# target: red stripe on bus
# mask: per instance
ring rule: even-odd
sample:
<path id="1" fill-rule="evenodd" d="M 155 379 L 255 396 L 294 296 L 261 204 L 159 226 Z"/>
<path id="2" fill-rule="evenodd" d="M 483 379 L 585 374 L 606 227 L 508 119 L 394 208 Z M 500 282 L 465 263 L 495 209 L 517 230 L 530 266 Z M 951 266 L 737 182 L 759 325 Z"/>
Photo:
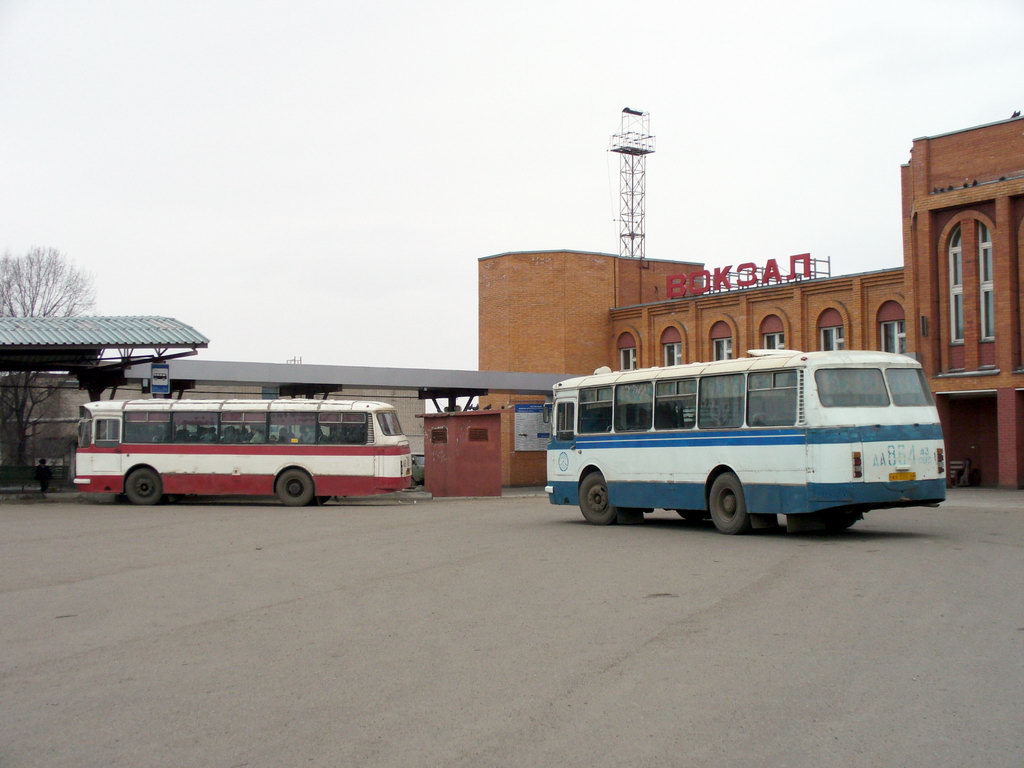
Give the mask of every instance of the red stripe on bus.
<path id="1" fill-rule="evenodd" d="M 274 495 L 274 477 L 270 475 L 192 474 L 178 474 L 169 473 L 160 475 L 164 493 L 200 495 Z M 315 494 L 321 496 L 369 496 L 408 488 L 411 482 L 409 477 L 338 476 L 321 476 L 314 477 Z M 81 475 L 76 478 L 76 490 L 83 492 L 112 493 L 123 493 L 123 478 L 119 475 Z"/>
<path id="2" fill-rule="evenodd" d="M 293 456 L 360 456 L 383 455 L 407 455 L 411 453 L 408 446 L 283 445 L 275 444 L 244 445 L 197 444 L 121 444 L 114 447 L 91 446 L 78 449 L 78 453 L 113 454 L 167 454 L 190 455 L 270 455 Z"/>

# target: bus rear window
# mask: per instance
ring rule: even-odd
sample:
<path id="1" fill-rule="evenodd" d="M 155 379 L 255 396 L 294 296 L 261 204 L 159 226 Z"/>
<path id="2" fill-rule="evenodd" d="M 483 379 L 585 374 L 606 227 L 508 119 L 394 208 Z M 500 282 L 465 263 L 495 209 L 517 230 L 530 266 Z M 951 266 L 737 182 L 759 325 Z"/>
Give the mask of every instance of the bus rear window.
<path id="1" fill-rule="evenodd" d="M 885 374 L 894 405 L 899 406 L 924 406 L 933 404 L 933 399 L 922 370 L 917 368 L 892 368 L 886 370 Z"/>
<path id="2" fill-rule="evenodd" d="M 821 404 L 826 407 L 885 407 L 889 405 L 889 398 L 880 369 L 864 369 L 842 368 L 840 369 L 820 369 L 815 372 L 815 379 Z"/>

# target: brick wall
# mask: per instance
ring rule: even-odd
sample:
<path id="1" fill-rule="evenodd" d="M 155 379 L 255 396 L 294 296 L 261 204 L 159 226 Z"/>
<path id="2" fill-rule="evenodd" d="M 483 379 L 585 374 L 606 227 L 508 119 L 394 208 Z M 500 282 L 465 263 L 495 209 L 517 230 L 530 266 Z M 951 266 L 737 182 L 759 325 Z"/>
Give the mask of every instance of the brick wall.
<path id="1" fill-rule="evenodd" d="M 480 259 L 478 263 L 479 293 L 479 369 L 488 370 L 584 374 L 606 364 L 607 338 L 610 331 L 610 311 L 613 307 L 663 299 L 665 275 L 701 268 L 699 264 L 647 259 L 644 269 L 638 260 L 622 259 L 614 255 L 571 251 L 509 253 Z"/>
<path id="2" fill-rule="evenodd" d="M 844 319 L 846 347 L 852 349 L 879 349 L 878 309 L 887 301 L 895 301 L 906 309 L 907 298 L 903 288 L 903 270 L 898 268 L 863 274 L 747 289 L 713 295 L 695 296 L 636 307 L 616 309 L 611 312 L 612 328 L 608 337 L 605 364 L 617 368 L 616 340 L 623 331 L 630 331 L 638 341 L 638 366 L 647 367 L 663 364 L 661 338 L 665 328 L 674 327 L 681 333 L 683 362 L 712 360 L 711 326 L 723 320 L 732 330 L 734 356 L 742 356 L 746 349 L 762 347 L 761 324 L 771 314 L 781 319 L 787 349 L 819 350 L 818 317 L 828 309 L 836 309 Z M 912 352 L 912 338 L 908 332 L 908 352 Z"/>

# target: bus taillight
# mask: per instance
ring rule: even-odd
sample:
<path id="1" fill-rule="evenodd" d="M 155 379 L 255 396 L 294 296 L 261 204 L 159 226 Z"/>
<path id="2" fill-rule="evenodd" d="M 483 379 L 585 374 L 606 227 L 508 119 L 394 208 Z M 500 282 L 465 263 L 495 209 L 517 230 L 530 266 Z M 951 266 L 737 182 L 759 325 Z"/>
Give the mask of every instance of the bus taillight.
<path id="1" fill-rule="evenodd" d="M 945 475 L 944 449 L 940 447 L 936 449 L 937 468 L 937 472 L 940 477 Z"/>
<path id="2" fill-rule="evenodd" d="M 853 477 L 856 478 L 861 478 L 863 474 L 861 452 L 856 451 L 852 453 Z"/>

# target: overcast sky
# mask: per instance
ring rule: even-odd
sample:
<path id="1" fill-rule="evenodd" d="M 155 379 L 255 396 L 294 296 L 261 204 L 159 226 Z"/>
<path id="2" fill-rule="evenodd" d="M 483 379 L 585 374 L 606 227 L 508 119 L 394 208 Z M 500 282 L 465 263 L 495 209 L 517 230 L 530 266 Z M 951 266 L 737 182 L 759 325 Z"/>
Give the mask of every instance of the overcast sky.
<path id="1" fill-rule="evenodd" d="M 1024 107 L 1024 4 L 1020 0 L 840 2 L 460 2 L 238 2 L 0 0 L 0 250 L 20 254 L 33 244 L 58 248 L 96 278 L 98 314 L 172 315 L 212 339 L 206 359 L 411 367 L 477 368 L 477 258 L 507 251 L 560 248 L 617 252 L 618 156 L 606 152 L 624 105 L 649 111 L 658 149 L 647 163 L 647 256 L 724 265 L 807 252 L 832 259 L 833 275 L 902 265 L 899 171 L 914 138 L 1001 120 Z"/>

